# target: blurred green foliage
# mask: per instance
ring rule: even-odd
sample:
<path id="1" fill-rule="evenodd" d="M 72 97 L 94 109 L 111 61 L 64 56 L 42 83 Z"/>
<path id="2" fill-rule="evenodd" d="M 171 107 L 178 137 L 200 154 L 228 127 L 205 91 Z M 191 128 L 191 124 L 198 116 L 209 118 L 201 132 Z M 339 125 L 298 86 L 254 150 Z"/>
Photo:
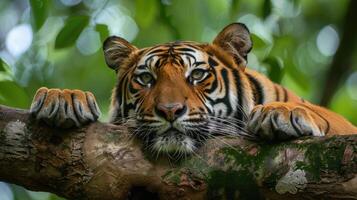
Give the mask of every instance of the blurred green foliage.
<path id="1" fill-rule="evenodd" d="M 304 98 L 317 103 L 321 97 L 322 82 L 330 65 L 339 42 L 346 10 L 349 4 L 348 0 L 331 1 L 323 0 L 163 0 L 8 0 L 1 0 L 0 5 L 0 22 L 2 26 L 0 33 L 0 104 L 23 108 L 28 108 L 34 93 L 41 86 L 52 88 L 74 88 L 94 92 L 103 114 L 102 120 L 106 120 L 111 90 L 115 83 L 115 73 L 106 66 L 101 49 L 102 43 L 108 35 L 119 35 L 139 47 L 143 47 L 175 40 L 189 40 L 201 42 L 211 42 L 217 33 L 226 25 L 233 22 L 244 22 L 251 31 L 254 44 L 253 50 L 248 58 L 248 66 L 268 75 L 274 82 L 280 82 Z M 357 124 L 357 88 L 356 66 L 351 75 L 335 95 L 330 108 Z M 51 196 L 43 197 L 32 195 L 16 186 L 11 186 L 17 199 L 57 199 Z M 354 67 L 357 62 L 357 52 L 354 52 Z"/>
<path id="2" fill-rule="evenodd" d="M 73 46 L 85 27 L 88 25 L 89 21 L 89 16 L 83 15 L 79 16 L 70 16 L 65 23 L 65 25 L 58 34 L 55 41 L 55 49 L 59 49 Z"/>

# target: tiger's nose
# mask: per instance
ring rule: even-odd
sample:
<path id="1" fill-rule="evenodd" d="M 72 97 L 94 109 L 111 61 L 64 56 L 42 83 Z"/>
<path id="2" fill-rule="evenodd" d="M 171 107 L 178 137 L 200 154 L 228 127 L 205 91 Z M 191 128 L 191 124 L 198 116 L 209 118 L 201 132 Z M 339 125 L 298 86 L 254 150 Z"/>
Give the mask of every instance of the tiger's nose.
<path id="1" fill-rule="evenodd" d="M 156 113 L 161 117 L 162 117 L 171 122 L 175 121 L 178 117 L 182 116 L 186 111 L 187 109 L 186 105 L 185 105 L 181 103 L 168 103 L 162 104 L 164 103 L 158 103 L 155 108 Z"/>

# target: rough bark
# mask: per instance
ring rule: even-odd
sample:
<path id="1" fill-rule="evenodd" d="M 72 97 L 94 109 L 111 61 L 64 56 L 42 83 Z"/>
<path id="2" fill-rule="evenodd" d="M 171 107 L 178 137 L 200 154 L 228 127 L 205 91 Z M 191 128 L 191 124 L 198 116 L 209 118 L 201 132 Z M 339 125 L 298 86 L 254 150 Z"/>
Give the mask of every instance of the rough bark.
<path id="1" fill-rule="evenodd" d="M 357 135 L 333 137 L 307 138 L 279 144 L 258 144 L 238 138 L 232 139 L 211 140 L 197 154 L 177 163 L 171 163 L 163 158 L 156 160 L 147 158 L 141 150 L 140 143 L 131 138 L 124 127 L 97 122 L 80 129 L 64 130 L 53 129 L 32 120 L 28 111 L 9 108 L 0 105 L 0 180 L 21 185 L 32 190 L 38 190 L 51 192 L 69 199 L 125 199 L 129 193 L 134 196 L 147 190 L 146 199 L 150 197 L 164 199 L 285 199 L 357 199 Z"/>

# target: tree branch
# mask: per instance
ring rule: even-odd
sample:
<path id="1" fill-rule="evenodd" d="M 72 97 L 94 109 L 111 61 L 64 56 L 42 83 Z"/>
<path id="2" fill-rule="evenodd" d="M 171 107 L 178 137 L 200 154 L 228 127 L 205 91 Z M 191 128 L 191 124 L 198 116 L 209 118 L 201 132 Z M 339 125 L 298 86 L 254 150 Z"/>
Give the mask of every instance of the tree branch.
<path id="1" fill-rule="evenodd" d="M 24 186 L 28 189 L 46 191 L 71 199 L 126 199 L 128 194 L 135 196 L 146 191 L 147 197 L 166 199 L 215 199 L 219 198 L 234 199 L 256 199 L 260 198 L 279 199 L 299 199 L 303 198 L 318 199 L 357 199 L 357 135 L 333 137 L 307 138 L 286 143 L 276 144 L 257 144 L 238 138 L 233 139 L 211 140 L 197 154 L 186 159 L 180 163 L 171 164 L 163 158 L 156 161 L 149 161 L 141 151 L 140 143 L 129 137 L 125 127 L 111 125 L 98 122 L 80 129 L 64 130 L 53 129 L 32 120 L 28 111 L 9 108 L 0 105 L 0 179 L 9 182 Z"/>

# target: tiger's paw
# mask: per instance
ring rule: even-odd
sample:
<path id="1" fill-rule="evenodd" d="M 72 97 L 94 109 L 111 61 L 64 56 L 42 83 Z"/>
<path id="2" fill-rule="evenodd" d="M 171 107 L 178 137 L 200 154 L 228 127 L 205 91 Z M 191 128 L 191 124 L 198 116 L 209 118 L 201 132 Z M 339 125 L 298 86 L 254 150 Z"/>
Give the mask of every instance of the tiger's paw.
<path id="1" fill-rule="evenodd" d="M 96 102 L 95 98 L 93 94 L 89 92 L 85 92 L 78 90 L 70 90 L 66 89 L 62 90 L 56 89 L 50 89 L 43 87 L 38 89 L 34 97 L 33 101 L 31 105 L 30 112 L 37 120 L 46 122 L 48 125 L 62 128 L 79 127 L 85 124 L 96 121 L 100 114 L 100 110 Z"/>
<path id="2" fill-rule="evenodd" d="M 322 128 L 316 123 L 317 119 L 309 110 L 303 107 L 292 104 L 286 103 L 275 103 L 277 102 L 264 105 L 259 105 L 254 108 L 251 113 L 249 119 L 247 126 L 248 131 L 255 136 L 261 139 L 269 141 L 280 141 L 285 140 L 292 139 L 304 136 L 323 136 Z"/>

